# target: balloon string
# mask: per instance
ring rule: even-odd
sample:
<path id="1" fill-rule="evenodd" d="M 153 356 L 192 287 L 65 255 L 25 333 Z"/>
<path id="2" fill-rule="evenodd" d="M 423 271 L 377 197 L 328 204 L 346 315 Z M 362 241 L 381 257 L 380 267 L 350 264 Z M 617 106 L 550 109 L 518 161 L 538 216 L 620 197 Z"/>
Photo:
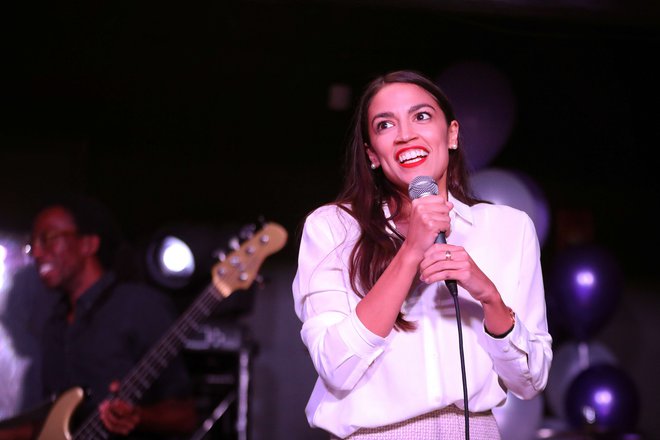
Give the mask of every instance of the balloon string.
<path id="1" fill-rule="evenodd" d="M 578 359 L 580 370 L 586 370 L 589 366 L 589 345 L 585 342 L 580 342 L 578 345 Z"/>

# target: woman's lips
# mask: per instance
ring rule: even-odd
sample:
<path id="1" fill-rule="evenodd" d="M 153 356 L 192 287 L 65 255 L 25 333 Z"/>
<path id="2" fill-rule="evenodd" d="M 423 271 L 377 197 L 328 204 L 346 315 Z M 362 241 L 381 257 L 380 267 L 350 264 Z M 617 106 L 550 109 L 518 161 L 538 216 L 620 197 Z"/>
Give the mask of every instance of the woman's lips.
<path id="1" fill-rule="evenodd" d="M 396 155 L 396 158 L 401 166 L 407 168 L 412 168 L 420 165 L 425 162 L 427 158 L 429 153 L 427 149 L 418 145 L 413 147 L 408 147 L 398 151 Z"/>

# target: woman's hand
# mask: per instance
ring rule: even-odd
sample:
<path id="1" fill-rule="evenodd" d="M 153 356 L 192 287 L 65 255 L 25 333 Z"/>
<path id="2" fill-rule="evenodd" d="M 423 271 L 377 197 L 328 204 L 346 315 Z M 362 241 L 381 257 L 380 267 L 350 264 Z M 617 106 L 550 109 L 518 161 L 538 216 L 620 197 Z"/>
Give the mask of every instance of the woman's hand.
<path id="1" fill-rule="evenodd" d="M 439 281 L 454 280 L 476 300 L 480 302 L 483 308 L 485 329 L 491 336 L 500 337 L 511 331 L 515 322 L 513 311 L 507 307 L 495 285 L 481 270 L 463 247 L 446 244 L 436 244 L 427 250 L 420 265 L 420 279 L 427 284 Z"/>
<path id="2" fill-rule="evenodd" d="M 502 301 L 494 284 L 481 270 L 463 247 L 446 244 L 436 244 L 426 251 L 420 265 L 420 279 L 427 284 L 439 281 L 450 280 L 456 280 L 457 284 L 464 288 L 473 298 L 483 304 L 493 303 L 495 301 Z"/>
<path id="3" fill-rule="evenodd" d="M 419 253 L 421 259 L 427 250 L 432 246 L 440 232 L 445 232 L 446 237 L 450 235 L 451 229 L 449 213 L 453 207 L 452 203 L 446 200 L 441 196 L 432 195 L 416 199 L 411 201 L 411 208 L 410 215 L 408 219 L 407 231 L 403 231 L 406 236 L 405 243 L 407 247 Z"/>

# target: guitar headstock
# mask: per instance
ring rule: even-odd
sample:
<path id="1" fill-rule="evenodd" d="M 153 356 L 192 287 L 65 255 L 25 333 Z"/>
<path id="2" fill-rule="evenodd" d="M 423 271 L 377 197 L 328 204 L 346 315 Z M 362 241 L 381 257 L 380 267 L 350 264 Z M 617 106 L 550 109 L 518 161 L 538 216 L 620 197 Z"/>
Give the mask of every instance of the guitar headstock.
<path id="1" fill-rule="evenodd" d="M 235 249 L 212 267 L 212 283 L 225 299 L 235 291 L 249 288 L 256 278 L 259 270 L 265 258 L 283 248 L 287 240 L 287 232 L 281 225 L 274 223 L 264 223 L 260 229 L 252 228 L 244 228 L 239 235 L 242 242 L 229 243 Z"/>

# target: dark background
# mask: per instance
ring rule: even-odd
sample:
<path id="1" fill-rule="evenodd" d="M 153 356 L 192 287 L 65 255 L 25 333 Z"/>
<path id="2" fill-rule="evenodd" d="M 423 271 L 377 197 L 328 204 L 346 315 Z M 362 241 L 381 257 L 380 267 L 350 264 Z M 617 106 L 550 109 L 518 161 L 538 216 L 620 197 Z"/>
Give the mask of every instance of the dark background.
<path id="1" fill-rule="evenodd" d="M 136 239 L 167 223 L 184 220 L 217 223 L 249 222 L 262 215 L 295 231 L 306 211 L 332 198 L 339 190 L 343 152 L 351 111 L 331 111 L 327 105 L 330 85 L 342 82 L 353 89 L 353 99 L 372 76 L 396 68 L 415 68 L 435 77 L 455 63 L 473 59 L 493 65 L 510 79 L 517 103 L 517 119 L 510 138 L 490 165 L 524 171 L 542 187 L 552 212 L 553 229 L 545 247 L 549 253 L 557 239 L 556 214 L 566 210 L 590 211 L 596 240 L 614 249 L 630 277 L 655 277 L 655 260 L 645 256 L 657 246 L 655 152 L 659 144 L 658 126 L 660 7 L 640 2 L 408 2 L 274 1 L 172 3 L 115 1 L 36 3 L 20 1 L 3 14 L 0 139 L 1 145 L 0 226 L 11 229 L 26 228 L 32 206 L 45 190 L 81 190 L 99 197 L 114 209 L 129 236 Z"/>
<path id="2" fill-rule="evenodd" d="M 280 360 L 284 371 L 294 349 L 307 384 L 284 390 L 303 406 L 314 378 L 298 344 L 295 316 L 286 316 L 287 323 L 279 322 L 265 305 L 292 315 L 289 289 L 299 227 L 307 211 L 334 198 L 340 187 L 343 155 L 352 110 L 332 110 L 327 104 L 332 84 L 348 85 L 354 100 L 371 77 L 393 69 L 412 68 L 436 77 L 455 64 L 473 60 L 494 66 L 509 79 L 516 101 L 516 120 L 508 140 L 489 166 L 523 171 L 542 188 L 550 211 L 550 232 L 542 251 L 548 268 L 554 255 L 571 239 L 600 244 L 611 250 L 624 272 L 627 289 L 643 286 L 642 307 L 628 305 L 605 332 L 617 355 L 625 357 L 639 386 L 655 372 L 633 349 L 628 337 L 643 343 L 652 321 L 637 333 L 629 331 L 642 308 L 648 317 L 658 307 L 658 272 L 656 266 L 658 201 L 657 166 L 660 84 L 660 5 L 643 1 L 353 1 L 227 1 L 167 2 L 100 1 L 26 2 L 5 6 L 0 19 L 0 229 L 9 232 L 28 232 L 32 211 L 42 197 L 53 191 L 81 191 L 98 197 L 113 209 L 130 240 L 141 242 L 164 225 L 188 221 L 217 225 L 251 223 L 261 215 L 286 227 L 292 238 L 285 250 L 272 257 L 286 264 L 277 281 L 282 302 L 262 298 L 254 320 L 257 334 L 262 333 L 261 363 Z M 255 391 L 268 396 L 255 414 L 272 414 L 282 390 L 270 393 L 277 380 Z M 651 395 L 644 397 L 646 428 L 652 432 L 656 399 Z M 287 326 L 278 345 L 271 326 Z M 289 411 L 302 420 L 301 408 Z M 556 342 L 565 336 L 555 331 Z"/>

